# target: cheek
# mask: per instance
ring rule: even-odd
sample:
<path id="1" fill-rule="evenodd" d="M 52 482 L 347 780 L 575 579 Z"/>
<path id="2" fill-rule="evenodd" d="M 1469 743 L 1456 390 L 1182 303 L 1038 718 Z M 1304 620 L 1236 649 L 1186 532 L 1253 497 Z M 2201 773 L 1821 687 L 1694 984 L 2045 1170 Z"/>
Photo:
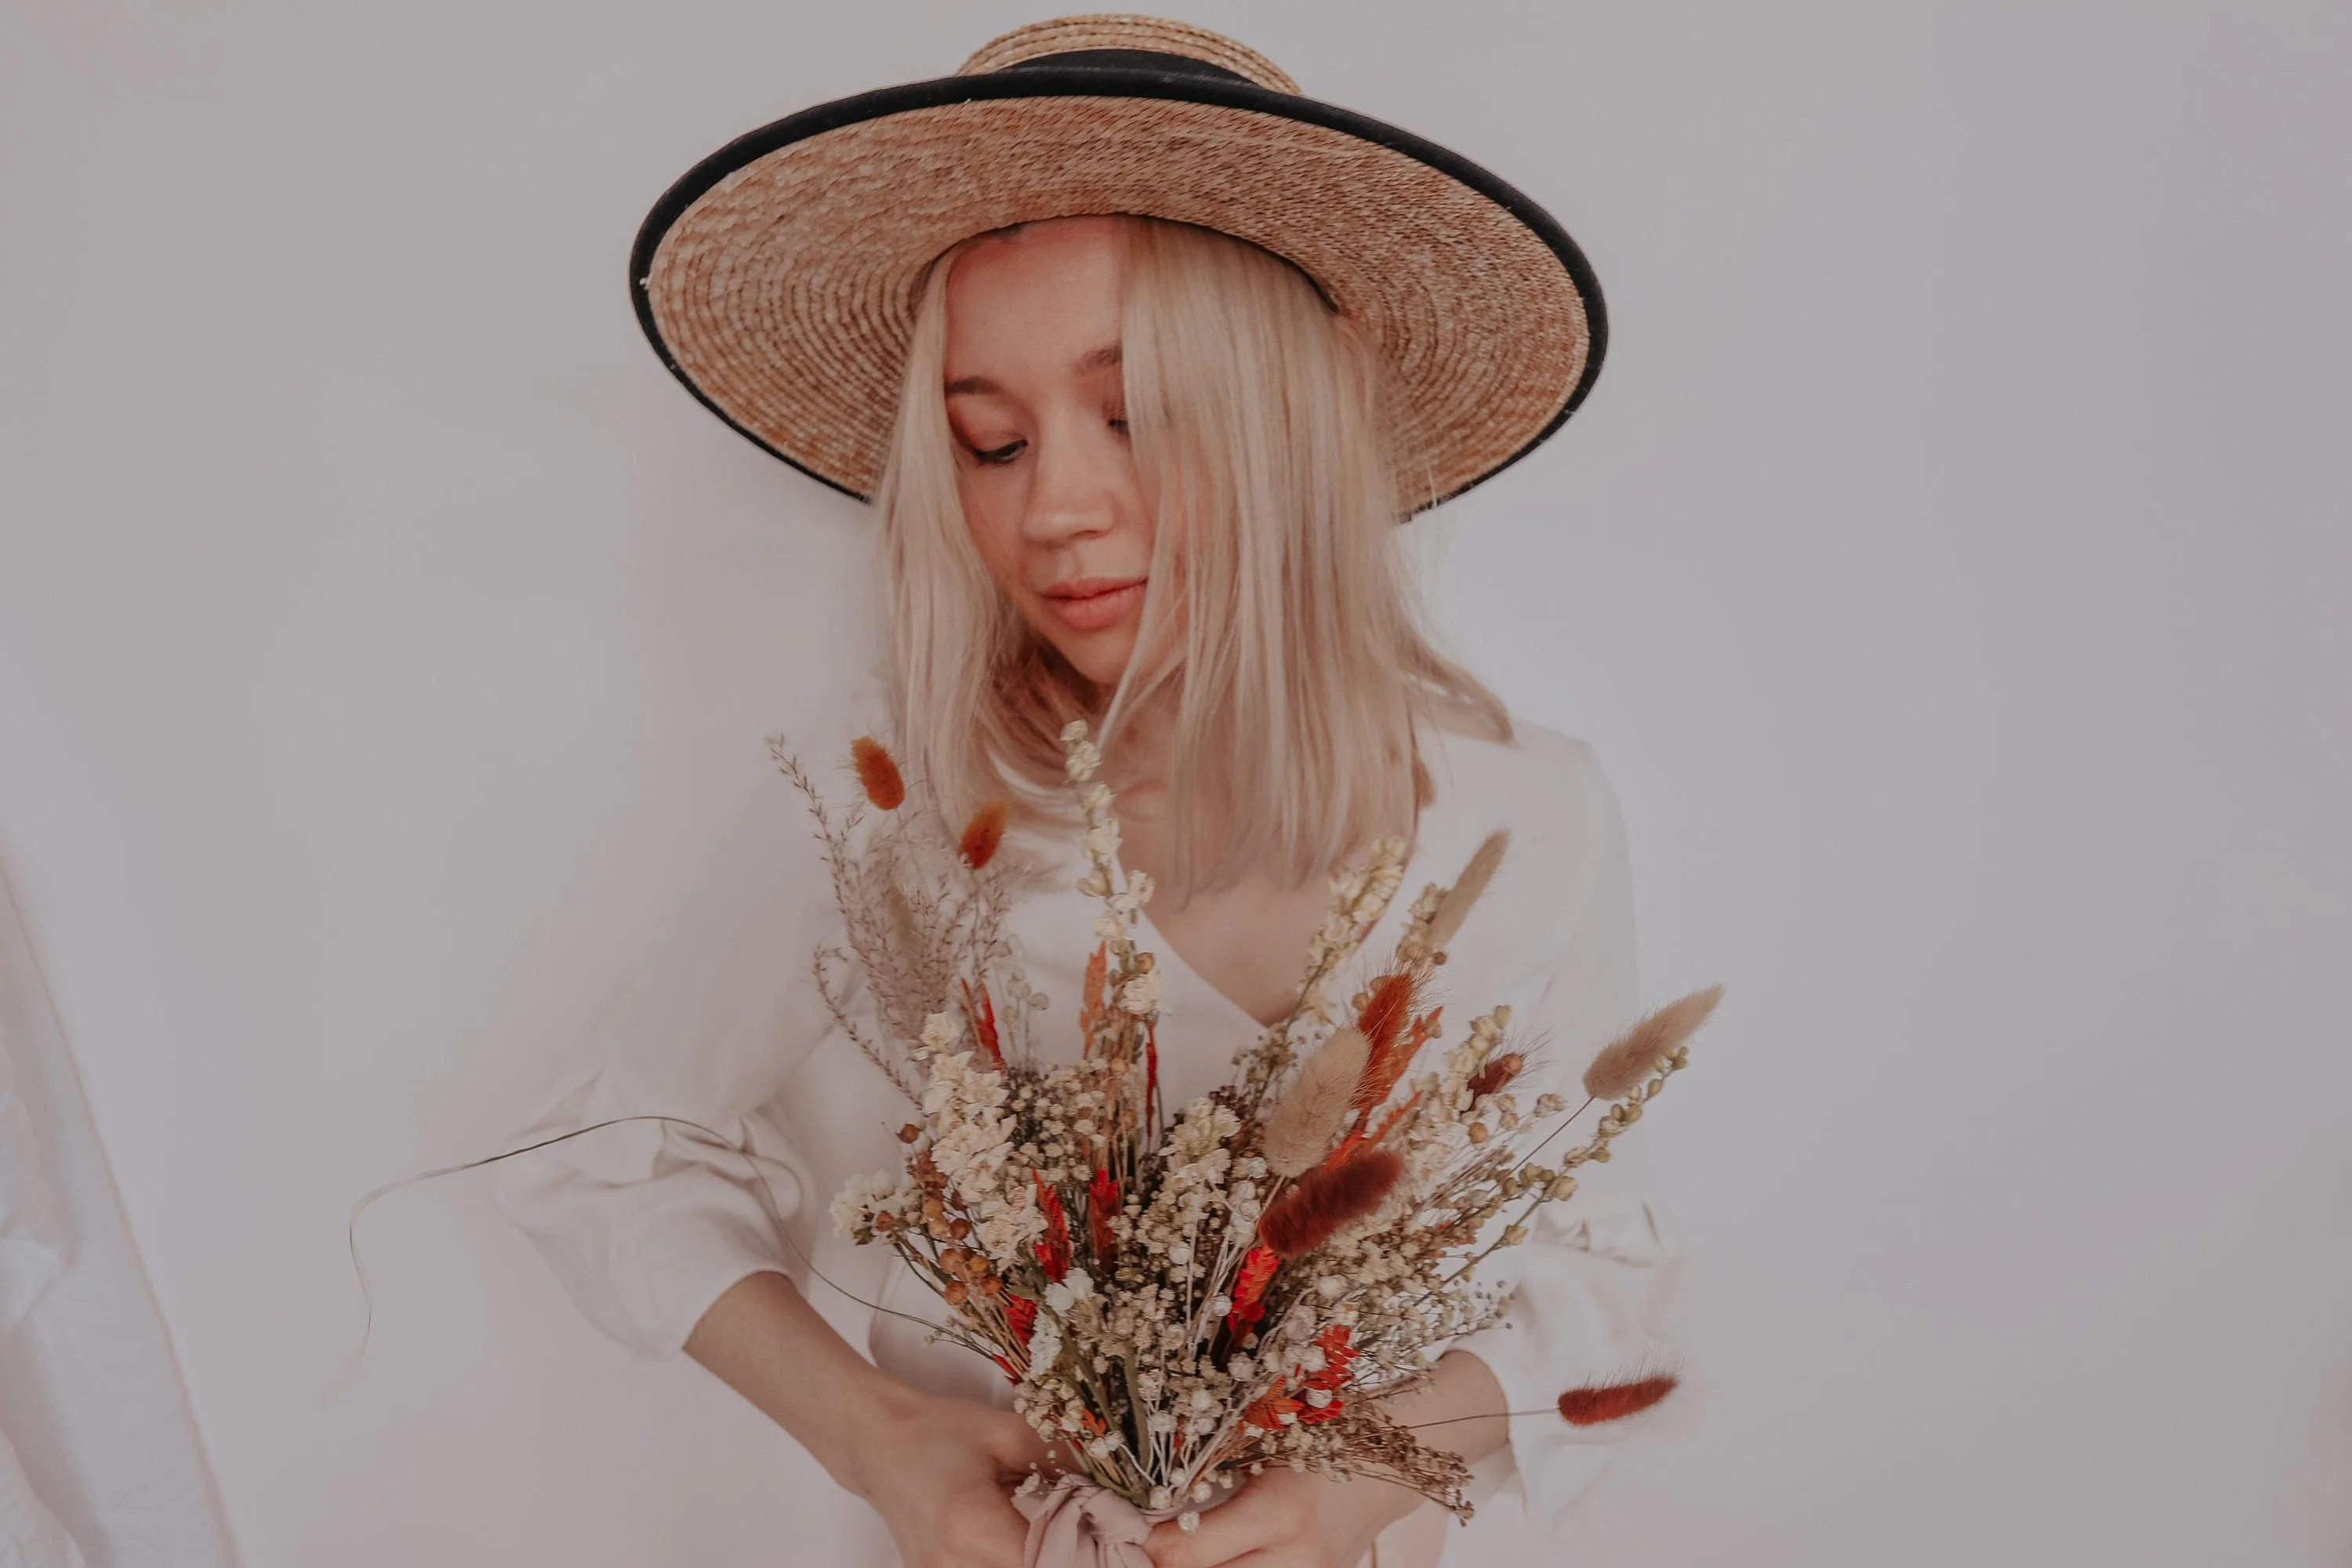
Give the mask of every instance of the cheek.
<path id="1" fill-rule="evenodd" d="M 1008 584 L 1017 574 L 1019 541 L 1018 510 L 999 491 L 1004 487 L 990 484 L 967 474 L 958 486 L 968 536 L 991 576 L 1002 586 Z"/>

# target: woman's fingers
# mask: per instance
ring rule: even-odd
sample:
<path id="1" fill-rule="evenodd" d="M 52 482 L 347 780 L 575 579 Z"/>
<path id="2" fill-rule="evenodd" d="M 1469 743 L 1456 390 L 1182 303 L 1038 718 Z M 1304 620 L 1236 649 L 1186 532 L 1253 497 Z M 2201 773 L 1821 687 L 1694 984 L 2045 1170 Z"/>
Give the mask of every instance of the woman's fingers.
<path id="1" fill-rule="evenodd" d="M 1007 1468 L 1025 1472 L 1034 1465 L 1043 1465 L 1052 1458 L 1051 1451 L 1026 1421 L 1016 1415 L 1008 1415 L 988 1426 L 985 1439 L 987 1451 Z"/>
<path id="2" fill-rule="evenodd" d="M 1223 1504 L 1201 1515 L 1197 1530 L 1188 1532 L 1172 1521 L 1155 1526 L 1146 1546 L 1155 1568 L 1217 1568 L 1289 1538 L 1298 1527 L 1290 1501 L 1272 1489 L 1252 1486 Z"/>
<path id="3" fill-rule="evenodd" d="M 1024 1568 L 1027 1531 L 1026 1521 L 1002 1494 L 991 1489 L 964 1495 L 950 1506 L 941 1521 L 940 1544 L 944 1563 L 958 1568 Z"/>

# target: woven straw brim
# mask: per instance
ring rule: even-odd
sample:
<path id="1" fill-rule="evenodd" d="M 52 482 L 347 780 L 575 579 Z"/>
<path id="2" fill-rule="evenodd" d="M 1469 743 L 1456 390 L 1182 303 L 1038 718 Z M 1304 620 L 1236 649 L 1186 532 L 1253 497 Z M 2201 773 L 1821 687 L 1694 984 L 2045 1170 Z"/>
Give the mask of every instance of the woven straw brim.
<path id="1" fill-rule="evenodd" d="M 751 133 L 688 174 L 647 219 L 632 268 L 640 318 L 670 368 L 719 415 L 772 452 L 848 493 L 870 497 L 884 467 L 915 310 L 928 263 L 963 237 L 1015 223 L 1090 214 L 1138 214 L 1207 226 L 1253 242 L 1298 265 L 1376 343 L 1390 374 L 1401 481 L 1413 508 L 1433 504 L 1494 473 L 1549 435 L 1581 399 L 1597 368 L 1606 331 L 1591 271 L 1559 227 L 1517 193 L 1453 154 L 1347 111 L 1252 86 L 1156 79 L 1139 84 L 1164 96 L 1104 96 L 1102 75 L 1046 67 L 865 94 Z"/>

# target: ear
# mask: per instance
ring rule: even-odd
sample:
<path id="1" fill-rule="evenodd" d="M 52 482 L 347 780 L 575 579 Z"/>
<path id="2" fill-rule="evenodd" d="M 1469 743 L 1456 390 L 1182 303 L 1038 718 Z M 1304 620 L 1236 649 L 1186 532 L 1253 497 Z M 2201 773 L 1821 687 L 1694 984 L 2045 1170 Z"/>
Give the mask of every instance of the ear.
<path id="1" fill-rule="evenodd" d="M 1669 1374 L 1611 1384 L 1584 1386 L 1562 1392 L 1558 1402 L 1561 1415 L 1573 1426 L 1589 1426 L 1632 1416 L 1660 1403 L 1678 1386 L 1678 1377 Z"/>

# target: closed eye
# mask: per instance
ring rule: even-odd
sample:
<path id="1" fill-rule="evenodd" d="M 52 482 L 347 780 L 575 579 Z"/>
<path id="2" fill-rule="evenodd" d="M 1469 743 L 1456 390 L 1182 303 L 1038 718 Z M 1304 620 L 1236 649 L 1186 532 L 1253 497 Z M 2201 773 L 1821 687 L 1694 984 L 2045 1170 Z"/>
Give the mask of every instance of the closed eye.
<path id="1" fill-rule="evenodd" d="M 977 462 L 986 465 L 1002 465 L 1011 462 L 1026 447 L 1026 440 L 1014 440 L 997 447 L 986 449 L 974 449 L 972 455 Z"/>

